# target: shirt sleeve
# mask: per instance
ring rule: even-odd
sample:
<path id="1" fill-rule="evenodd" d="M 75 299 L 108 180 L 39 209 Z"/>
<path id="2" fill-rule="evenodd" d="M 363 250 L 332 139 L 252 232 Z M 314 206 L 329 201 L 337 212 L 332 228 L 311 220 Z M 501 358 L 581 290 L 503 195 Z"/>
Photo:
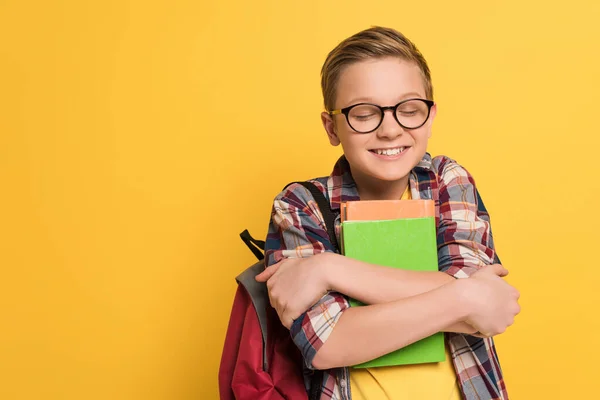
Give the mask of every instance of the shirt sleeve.
<path id="1" fill-rule="evenodd" d="M 486 212 L 479 209 L 477 192 L 474 180 L 467 170 L 454 161 L 448 158 L 444 158 L 437 163 L 439 182 L 439 219 L 437 236 L 438 248 L 438 261 L 440 270 L 456 278 L 466 278 L 484 266 L 494 263 L 495 253 L 489 216 Z"/>
<path id="2" fill-rule="evenodd" d="M 336 252 L 330 241 L 321 212 L 309 191 L 300 184 L 292 184 L 275 198 L 265 246 L 265 263 L 269 266 L 280 261 L 285 258 L 302 258 L 325 252 Z M 317 352 L 329 337 L 341 315 L 349 306 L 347 298 L 342 294 L 335 292 L 328 292 L 320 301 L 295 320 L 291 327 L 290 331 L 293 341 L 300 350 L 304 358 L 307 367 L 313 369 L 312 362 Z"/>

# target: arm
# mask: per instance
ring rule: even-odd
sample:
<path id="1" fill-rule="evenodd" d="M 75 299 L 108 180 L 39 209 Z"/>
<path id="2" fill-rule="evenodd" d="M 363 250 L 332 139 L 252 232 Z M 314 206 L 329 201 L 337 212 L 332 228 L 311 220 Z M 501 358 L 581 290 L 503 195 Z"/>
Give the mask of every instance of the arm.
<path id="1" fill-rule="evenodd" d="M 325 267 L 330 290 L 336 291 L 367 304 L 381 304 L 395 301 L 426 293 L 456 280 L 445 272 L 414 271 L 391 268 L 368 263 L 356 260 L 337 254 L 327 254 L 327 259 Z M 442 326 L 438 331 L 473 334 L 477 331 L 463 321 L 455 321 L 451 324 Z"/>
<path id="2" fill-rule="evenodd" d="M 459 290 L 460 282 L 453 282 L 422 294 L 392 302 L 346 309 L 343 313 L 326 343 L 324 343 L 313 359 L 313 366 L 318 369 L 326 369 L 357 364 L 370 360 L 406 346 L 463 321 L 469 314 L 466 304 L 460 301 Z"/>
<path id="3" fill-rule="evenodd" d="M 294 259 L 289 258 L 269 267 L 257 277 L 258 281 L 267 282 L 270 299 L 284 325 L 288 326 L 308 308 L 319 300 L 324 293 L 330 292 L 345 293 L 367 304 L 383 304 L 421 294 L 442 286 L 456 280 L 443 272 L 428 272 L 397 270 L 355 260 L 333 253 L 326 252 L 306 258 Z M 474 329 L 463 321 L 443 328 L 445 332 L 474 333 Z"/>
<path id="4" fill-rule="evenodd" d="M 377 304 L 390 302 L 425 293 L 456 280 L 444 272 L 422 271 L 413 271 L 386 267 L 356 260 L 337 254 L 329 254 L 322 258 L 322 268 L 326 269 L 326 279 L 329 284 L 329 289 L 339 292 L 367 304 Z"/>
<path id="5" fill-rule="evenodd" d="M 274 268 L 279 268 L 286 260 L 295 261 L 300 258 L 308 260 L 319 254 L 327 252 L 334 253 L 335 250 L 329 240 L 322 216 L 316 211 L 318 207 L 313 203 L 314 207 L 309 207 L 309 200 L 313 198 L 304 187 L 298 184 L 290 185 L 274 199 L 271 218 L 265 243 L 265 260 L 268 285 L 274 280 L 268 278 L 275 273 Z M 283 325 L 289 328 L 295 345 L 299 348 L 307 367 L 314 368 L 312 362 L 317 352 L 327 340 L 343 311 L 350 307 L 346 297 L 336 292 L 329 292 L 323 296 L 317 295 L 318 302 L 307 309 L 303 308 L 300 314 L 295 314 L 289 319 L 283 318 L 278 309 L 278 314 Z M 273 292 L 269 290 L 272 305 L 277 308 L 273 298 Z M 295 279 L 296 282 L 305 282 L 300 279 Z"/>
<path id="6" fill-rule="evenodd" d="M 437 238 L 438 246 L 438 262 L 440 270 L 456 278 L 467 278 L 484 266 L 494 263 L 496 257 L 489 216 L 486 210 L 480 210 L 477 197 L 477 191 L 474 180 L 466 169 L 453 160 L 446 157 L 437 157 L 432 161 L 439 178 L 439 218 Z"/>
<path id="7" fill-rule="evenodd" d="M 314 367 L 325 369 L 355 364 L 369 360 L 405 346 L 462 321 L 466 321 L 489 337 L 501 333 L 514 322 L 514 317 L 521 311 L 518 303 L 519 293 L 502 279 L 508 272 L 500 265 L 491 265 L 483 268 L 465 280 L 457 280 L 426 293 L 389 303 L 347 309 L 343 312 L 327 342 L 322 345 L 313 360 Z"/>

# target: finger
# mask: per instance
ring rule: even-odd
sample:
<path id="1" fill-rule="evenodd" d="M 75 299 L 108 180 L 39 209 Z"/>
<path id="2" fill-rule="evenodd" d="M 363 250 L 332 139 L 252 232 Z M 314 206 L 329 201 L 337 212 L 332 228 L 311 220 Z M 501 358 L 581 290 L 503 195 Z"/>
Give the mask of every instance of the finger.
<path id="1" fill-rule="evenodd" d="M 289 318 L 284 321 L 286 322 L 283 322 L 284 320 L 280 318 L 282 321 L 282 325 L 283 325 L 289 330 L 291 330 L 291 327 L 293 323 L 293 319 Z"/>
<path id="2" fill-rule="evenodd" d="M 274 300 L 274 298 L 270 292 L 268 293 L 269 301 L 269 302 L 272 308 L 275 308 L 273 309 L 277 310 L 276 303 Z"/>
<path id="3" fill-rule="evenodd" d="M 280 266 L 280 263 L 276 263 L 268 267 L 262 272 L 255 277 L 256 281 L 261 282 L 265 282 L 267 281 L 276 273 Z"/>
<path id="4" fill-rule="evenodd" d="M 504 277 L 508 275 L 509 271 L 501 265 L 499 264 L 493 264 L 491 267 L 492 270 L 497 276 Z"/>
<path id="5" fill-rule="evenodd" d="M 520 293 L 519 291 L 515 289 L 514 293 L 516 300 L 519 300 L 520 298 Z"/>
<path id="6" fill-rule="evenodd" d="M 292 324 L 293 324 L 293 318 L 287 312 L 287 305 L 286 305 L 282 307 L 284 308 L 283 309 L 279 315 L 280 319 L 280 320 L 284 326 L 288 329 L 290 329 Z"/>

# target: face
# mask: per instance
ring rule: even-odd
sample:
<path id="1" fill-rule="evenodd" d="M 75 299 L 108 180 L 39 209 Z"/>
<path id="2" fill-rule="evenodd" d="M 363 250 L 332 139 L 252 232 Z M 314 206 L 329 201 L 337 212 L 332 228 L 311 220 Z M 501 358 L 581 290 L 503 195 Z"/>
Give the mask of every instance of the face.
<path id="1" fill-rule="evenodd" d="M 410 171 L 418 164 L 426 152 L 428 140 L 431 135 L 431 126 L 436 113 L 435 104 L 426 123 L 417 129 L 406 129 L 400 126 L 394 118 L 392 110 L 386 111 L 382 123 L 375 131 L 368 133 L 358 133 L 351 128 L 343 114 L 333 115 L 322 113 L 322 120 L 331 144 L 335 146 L 341 144 L 352 171 L 353 176 L 360 189 L 361 185 L 372 187 L 396 185 L 406 185 Z M 416 64 L 395 58 L 383 58 L 363 61 L 350 65 L 344 69 L 338 81 L 335 109 L 341 109 L 359 103 L 370 103 L 382 106 L 393 106 L 406 99 L 413 98 L 425 99 L 425 91 L 421 73 Z"/>

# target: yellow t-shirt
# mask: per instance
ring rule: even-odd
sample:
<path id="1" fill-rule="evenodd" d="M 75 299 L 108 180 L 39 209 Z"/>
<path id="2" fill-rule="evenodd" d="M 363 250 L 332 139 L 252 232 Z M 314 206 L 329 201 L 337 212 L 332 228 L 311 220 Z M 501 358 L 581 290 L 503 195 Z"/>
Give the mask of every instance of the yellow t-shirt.
<path id="1" fill-rule="evenodd" d="M 452 364 L 450 353 L 446 343 L 446 360 L 442 362 L 388 367 L 358 369 L 350 368 L 350 374 L 351 393 L 354 400 L 461 400 L 456 374 Z M 412 199 L 409 186 L 400 199 Z"/>
<path id="2" fill-rule="evenodd" d="M 350 368 L 350 379 L 352 399 L 357 400 L 461 400 L 460 392 L 455 371 L 453 367 L 450 354 L 446 344 L 446 360 L 438 363 L 419 364 L 398 366 L 358 369 Z"/>
<path id="3" fill-rule="evenodd" d="M 412 195 L 410 189 L 410 185 L 407 185 L 407 186 L 402 196 L 401 195 L 401 200 L 410 200 L 412 199 Z"/>

